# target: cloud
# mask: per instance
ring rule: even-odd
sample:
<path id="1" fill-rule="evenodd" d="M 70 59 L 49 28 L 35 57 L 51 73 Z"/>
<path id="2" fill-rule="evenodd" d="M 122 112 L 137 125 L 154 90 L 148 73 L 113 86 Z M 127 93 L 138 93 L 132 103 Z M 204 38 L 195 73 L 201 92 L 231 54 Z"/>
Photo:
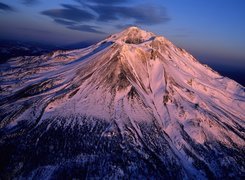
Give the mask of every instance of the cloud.
<path id="1" fill-rule="evenodd" d="M 124 3 L 129 1 L 127 0 L 86 0 L 88 1 L 84 0 L 75 0 L 75 1 L 83 4 L 86 3 L 102 4 L 107 4 L 108 5 L 115 4 L 119 4 Z"/>
<path id="2" fill-rule="evenodd" d="M 52 9 L 41 12 L 41 14 L 46 15 L 52 18 L 53 18 L 54 22 L 65 26 L 66 28 L 83 32 L 87 32 L 101 34 L 105 34 L 105 33 L 97 29 L 100 27 L 89 25 L 79 24 L 82 22 L 86 22 L 94 20 L 96 20 L 96 16 L 86 10 L 73 5 L 63 4 L 62 3 L 62 8 L 56 9 Z"/>
<path id="3" fill-rule="evenodd" d="M 171 19 L 170 18 L 167 13 L 166 8 L 162 6 L 155 6 L 152 4 L 147 4 L 131 5 L 130 7 L 129 3 L 125 4 L 122 4 L 130 1 L 128 0 L 75 0 L 75 1 L 80 3 L 82 6 L 90 9 L 94 11 L 98 16 L 97 21 L 108 22 L 108 21 L 125 20 L 130 20 L 131 24 L 146 25 L 154 25 L 167 22 Z"/>
<path id="4" fill-rule="evenodd" d="M 45 10 L 40 13 L 47 16 L 53 19 L 57 23 L 63 25 L 68 28 L 71 29 L 85 32 L 89 32 L 101 34 L 105 33 L 101 31 L 95 26 L 89 25 L 89 23 L 93 23 L 105 22 L 114 23 L 122 22 L 122 24 L 114 26 L 119 29 L 133 25 L 137 26 L 142 25 L 155 25 L 168 22 L 170 19 L 167 13 L 165 8 L 161 6 L 155 6 L 151 4 L 132 5 L 126 4 L 122 4 L 129 0 L 73 0 L 80 3 L 77 5 L 61 4 L 61 8 Z"/>
<path id="5" fill-rule="evenodd" d="M 72 5 L 62 4 L 63 7 L 58 9 L 53 9 L 42 11 L 41 14 L 46 15 L 54 19 L 58 19 L 56 18 L 63 19 L 78 22 L 89 21 L 95 19 L 95 16 L 91 13 L 85 10 L 84 10 Z"/>
<path id="6" fill-rule="evenodd" d="M 67 28 L 79 31 L 94 33 L 101 34 L 106 34 L 103 32 L 96 29 L 100 28 L 96 26 L 86 25 L 75 25 L 71 26 L 68 26 Z"/>
<path id="7" fill-rule="evenodd" d="M 127 7 L 129 6 L 124 6 L 104 5 L 88 5 L 90 8 L 98 14 L 98 21 L 103 21 L 105 22 L 117 20 L 124 20 L 124 19 L 128 20 L 132 20 L 134 24 L 149 25 L 153 25 L 157 24 L 164 23 L 170 20 L 169 16 L 167 15 L 166 10 L 164 7 L 158 7 L 151 5 L 145 4 L 143 5 L 133 6 Z"/>
<path id="8" fill-rule="evenodd" d="M 6 4 L 0 2 L 0 12 L 1 10 L 4 11 L 16 11 L 14 8 Z"/>
<path id="9" fill-rule="evenodd" d="M 76 23 L 72 21 L 62 20 L 64 19 L 54 19 L 54 23 L 55 22 L 62 25 L 75 25 Z"/>
<path id="10" fill-rule="evenodd" d="M 26 5 L 33 5 L 38 3 L 40 1 L 38 0 L 22 0 L 22 3 Z"/>
<path id="11" fill-rule="evenodd" d="M 118 29 L 123 29 L 133 26 L 138 26 L 134 24 L 119 24 L 114 26 Z"/>

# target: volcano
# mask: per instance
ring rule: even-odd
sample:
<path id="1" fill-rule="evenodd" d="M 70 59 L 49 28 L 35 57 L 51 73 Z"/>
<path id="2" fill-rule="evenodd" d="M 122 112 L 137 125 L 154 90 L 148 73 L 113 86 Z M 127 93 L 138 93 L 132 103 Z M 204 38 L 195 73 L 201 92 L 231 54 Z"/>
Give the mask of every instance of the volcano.
<path id="1" fill-rule="evenodd" d="M 104 40 L 87 48 L 65 51 L 57 51 L 39 56 L 29 56 L 13 58 L 1 65 L 0 84 L 0 179 L 22 178 L 53 179 L 71 178 L 86 179 L 100 178 L 107 179 L 200 179 L 245 178 L 245 92 L 244 87 L 232 80 L 219 74 L 206 65 L 201 64 L 191 55 L 183 49 L 177 47 L 165 38 L 135 27 L 130 27 L 121 32 L 110 36 Z"/>

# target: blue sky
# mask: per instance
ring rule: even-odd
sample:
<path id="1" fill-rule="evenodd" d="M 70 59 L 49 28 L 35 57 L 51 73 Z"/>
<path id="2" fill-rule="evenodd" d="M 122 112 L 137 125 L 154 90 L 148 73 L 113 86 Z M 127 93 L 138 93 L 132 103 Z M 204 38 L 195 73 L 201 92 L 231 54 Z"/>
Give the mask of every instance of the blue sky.
<path id="1" fill-rule="evenodd" d="M 166 37 L 179 46 L 186 49 L 195 55 L 202 57 L 217 64 L 222 63 L 226 65 L 245 67 L 245 6 L 245 0 L 207 0 L 203 1 L 193 0 L 137 0 L 133 1 L 127 0 L 51 0 L 0 0 L 0 24 L 1 22 L 0 35 L 0 39 L 12 39 L 39 42 L 60 45 L 71 44 L 86 41 L 93 42 L 101 40 L 110 34 L 120 31 L 126 26 L 131 25 L 136 25 L 142 28 Z"/>

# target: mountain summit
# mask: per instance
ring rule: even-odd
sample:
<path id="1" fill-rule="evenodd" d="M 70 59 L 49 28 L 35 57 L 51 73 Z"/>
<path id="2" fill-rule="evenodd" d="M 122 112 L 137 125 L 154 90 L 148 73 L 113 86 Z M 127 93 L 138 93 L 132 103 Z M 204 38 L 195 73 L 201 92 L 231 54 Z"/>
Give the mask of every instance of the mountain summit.
<path id="1" fill-rule="evenodd" d="M 145 41 L 150 40 L 151 40 L 152 37 L 157 36 L 150 32 L 147 32 L 136 27 L 130 27 L 119 33 L 115 35 L 112 35 L 114 41 L 116 40 L 124 42 L 130 44 L 139 44 Z"/>
<path id="2" fill-rule="evenodd" d="M 191 55 L 183 49 L 177 47 L 165 38 L 142 30 L 136 27 L 131 27 L 121 32 L 110 36 L 106 39 L 87 48 L 69 51 L 57 51 L 45 55 L 33 57 L 19 57 L 10 60 L 1 67 L 0 84 L 1 95 L 0 100 L 0 178 L 43 178 L 47 179 L 74 178 L 107 178 L 157 179 L 161 178 L 184 179 L 241 178 L 245 176 L 245 168 L 244 153 L 245 138 L 244 87 L 232 80 L 222 76 L 207 66 L 200 63 Z"/>

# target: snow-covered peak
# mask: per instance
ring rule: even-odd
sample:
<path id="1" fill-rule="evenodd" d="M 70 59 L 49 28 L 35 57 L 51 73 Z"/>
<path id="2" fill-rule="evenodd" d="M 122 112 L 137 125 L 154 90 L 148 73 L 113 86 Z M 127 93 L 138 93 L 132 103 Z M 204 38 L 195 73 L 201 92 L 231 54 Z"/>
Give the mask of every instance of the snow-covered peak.
<path id="1" fill-rule="evenodd" d="M 132 31 L 132 30 L 145 31 L 136 26 L 131 26 L 127 28 L 123 31 Z"/>
<path id="2" fill-rule="evenodd" d="M 145 34 L 147 33 L 152 35 L 154 33 L 148 32 L 142 29 L 135 26 L 130 26 L 132 27 L 129 27 L 123 30 L 121 33 L 125 33 L 123 34 L 127 33 L 131 34 L 130 33 Z"/>
<path id="3" fill-rule="evenodd" d="M 148 32 L 137 27 L 133 26 L 128 28 L 127 28 L 121 32 L 113 35 L 108 38 L 111 40 L 117 42 L 121 42 L 129 44 L 140 44 L 146 41 L 154 39 L 155 36 L 156 38 L 156 35 L 150 32 Z"/>

